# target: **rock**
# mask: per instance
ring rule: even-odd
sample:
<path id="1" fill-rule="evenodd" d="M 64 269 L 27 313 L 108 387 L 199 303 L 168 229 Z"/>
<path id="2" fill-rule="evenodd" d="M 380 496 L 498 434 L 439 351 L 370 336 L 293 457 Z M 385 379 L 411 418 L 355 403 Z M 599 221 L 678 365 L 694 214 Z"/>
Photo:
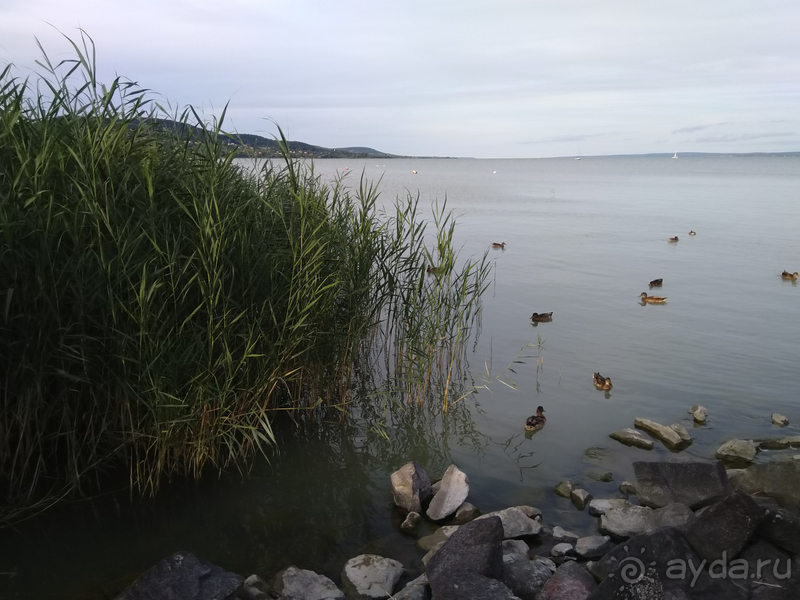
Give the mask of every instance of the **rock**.
<path id="1" fill-rule="evenodd" d="M 759 440 L 757 445 L 759 450 L 777 450 L 786 449 L 790 447 L 790 443 L 789 439 L 784 437 L 785 438 L 777 438 L 771 439 Z"/>
<path id="2" fill-rule="evenodd" d="M 588 502 L 594 497 L 587 491 L 582 489 L 574 489 L 571 494 L 571 498 L 572 502 L 578 510 L 583 510 Z"/>
<path id="3" fill-rule="evenodd" d="M 244 580 L 243 587 L 238 597 L 243 600 L 272 600 L 273 596 L 271 594 L 271 586 L 255 573 Z"/>
<path id="4" fill-rule="evenodd" d="M 573 545 L 569 543 L 558 543 L 552 547 L 550 552 L 551 556 L 559 558 L 560 557 L 569 556 L 574 555 L 575 551 Z"/>
<path id="5" fill-rule="evenodd" d="M 735 491 L 719 502 L 711 506 L 696 517 L 681 531 L 684 537 L 701 559 L 712 561 L 722 558 L 724 551 L 729 559 L 735 558 L 757 529 L 765 515 L 765 510 L 757 505 L 754 501 L 741 491 Z"/>
<path id="6" fill-rule="evenodd" d="M 576 487 L 574 483 L 570 480 L 565 480 L 560 482 L 556 485 L 554 489 L 556 494 L 565 498 L 569 498 L 572 492 Z"/>
<path id="7" fill-rule="evenodd" d="M 780 508 L 768 510 L 757 531 L 757 536 L 779 547 L 796 555 L 800 555 L 800 516 Z"/>
<path id="8" fill-rule="evenodd" d="M 545 583 L 537 600 L 585 600 L 597 587 L 593 577 L 584 567 L 575 562 L 566 562 L 560 566 L 552 577 Z"/>
<path id="9" fill-rule="evenodd" d="M 520 510 L 527 516 L 532 519 L 542 516 L 542 511 L 539 509 L 531 506 L 525 505 L 520 505 L 516 507 Z"/>
<path id="10" fill-rule="evenodd" d="M 464 575 L 470 574 L 497 579 L 501 576 L 503 567 L 502 552 L 503 524 L 498 516 L 484 519 L 478 519 L 459 527 L 449 538 L 427 564 L 427 576 L 435 598 L 453 597 L 454 590 L 464 590 Z"/>
<path id="11" fill-rule="evenodd" d="M 452 523 L 454 525 L 459 525 L 464 524 L 480 516 L 480 511 L 472 504 L 468 502 L 464 502 L 456 511 Z"/>
<path id="12" fill-rule="evenodd" d="M 637 495 L 637 489 L 634 484 L 628 481 L 623 481 L 618 488 L 620 492 L 626 495 Z"/>
<path id="13" fill-rule="evenodd" d="M 653 441 L 645 436 L 637 430 L 632 428 L 625 428 L 609 434 L 609 437 L 629 446 L 637 447 L 649 450 L 653 449 L 654 445 Z"/>
<path id="14" fill-rule="evenodd" d="M 371 554 L 363 554 L 346 561 L 341 577 L 342 586 L 348 598 L 355 600 L 366 600 L 371 599 L 382 600 L 390 597 L 403 572 L 403 565 L 395 560 Z"/>
<path id="15" fill-rule="evenodd" d="M 753 465 L 746 469 L 735 472 L 731 478 L 731 486 L 748 494 L 759 493 L 776 499 L 782 506 L 793 508 L 800 505 L 800 464 L 795 460 L 782 462 L 772 462 Z"/>
<path id="16" fill-rule="evenodd" d="M 141 575 L 125 590 L 118 596 L 116 600 L 231 600 L 239 593 L 243 585 L 243 579 L 238 575 L 230 573 L 219 567 L 197 558 L 189 552 L 177 552 L 159 562 Z"/>
<path id="17" fill-rule="evenodd" d="M 613 473 L 609 472 L 604 472 L 592 471 L 586 474 L 591 479 L 600 482 L 613 482 Z"/>
<path id="18" fill-rule="evenodd" d="M 705 423 L 708 417 L 708 413 L 707 409 L 703 406 L 699 405 L 694 405 L 689 412 L 692 414 L 694 420 L 698 423 Z"/>
<path id="19" fill-rule="evenodd" d="M 613 508 L 620 508 L 630 506 L 630 502 L 625 499 L 592 499 L 588 504 L 588 511 L 591 516 L 599 516 Z"/>
<path id="20" fill-rule="evenodd" d="M 755 458 L 757 451 L 755 443 L 751 440 L 732 439 L 720 446 L 716 452 L 716 458 L 722 460 L 731 465 L 738 465 L 751 463 Z"/>
<path id="21" fill-rule="evenodd" d="M 431 596 L 430 587 L 428 583 L 427 575 L 424 573 L 410 582 L 397 593 L 393 597 L 394 600 L 430 600 Z"/>
<path id="22" fill-rule="evenodd" d="M 640 461 L 632 463 L 637 481 L 636 490 L 639 502 L 643 505 L 657 508 L 673 503 L 680 503 L 695 509 L 715 502 L 729 493 L 731 489 L 723 464 L 716 462 L 647 462 Z"/>
<path id="23" fill-rule="evenodd" d="M 800 575 L 797 571 L 797 562 L 793 562 L 789 556 L 768 542 L 762 540 L 758 540 L 743 550 L 737 562 L 745 561 L 747 565 L 745 572 L 739 571 L 739 579 L 749 580 L 751 598 L 761 600 L 795 600 L 800 597 Z M 732 564 L 727 570 L 730 575 L 733 570 Z"/>
<path id="24" fill-rule="evenodd" d="M 674 430 L 679 436 L 682 442 L 687 443 L 692 442 L 692 437 L 688 432 L 681 424 L 676 423 L 671 425 L 670 424 L 670 428 Z"/>
<path id="25" fill-rule="evenodd" d="M 333 600 L 346 597 L 329 578 L 309 570 L 300 569 L 294 566 L 290 566 L 276 574 L 273 584 L 274 591 L 288 597 L 300 600 Z"/>
<path id="26" fill-rule="evenodd" d="M 478 574 L 462 570 L 458 575 L 440 583 L 437 588 L 431 585 L 434 600 L 519 600 L 507 586 L 501 582 Z"/>
<path id="27" fill-rule="evenodd" d="M 634 426 L 644 430 L 657 439 L 661 441 L 670 449 L 676 449 L 684 444 L 678 433 L 669 427 L 663 425 L 647 419 L 637 417 L 634 421 Z"/>
<path id="28" fill-rule="evenodd" d="M 601 533 L 608 534 L 617 539 L 623 539 L 650 532 L 661 527 L 683 525 L 693 518 L 692 510 L 682 504 L 672 504 L 659 509 L 653 509 L 641 506 L 631 506 L 611 509 L 601 516 L 599 526 Z"/>
<path id="29" fill-rule="evenodd" d="M 504 564 L 503 575 L 501 581 L 521 600 L 535 600 L 545 584 L 553 574 L 555 570 L 551 568 L 552 561 L 532 560 L 520 560 Z"/>
<path id="30" fill-rule="evenodd" d="M 704 569 L 706 565 L 694 552 L 675 527 L 660 528 L 652 533 L 639 535 L 617 546 L 592 566 L 592 572 L 601 582 L 596 591 L 590 596 L 591 600 L 629 599 L 634 600 L 687 600 L 696 598 L 706 600 L 747 600 L 748 595 L 730 581 L 711 578 Z"/>
<path id="31" fill-rule="evenodd" d="M 422 559 L 422 563 L 427 567 L 427 565 L 431 559 L 438 551 L 444 543 L 443 541 L 435 546 L 424 555 Z"/>
<path id="32" fill-rule="evenodd" d="M 786 426 L 790 423 L 787 417 L 778 413 L 772 413 L 771 418 L 772 423 L 781 426 Z"/>
<path id="33" fill-rule="evenodd" d="M 423 503 L 431 496 L 431 485 L 429 477 L 417 462 L 413 461 L 407 463 L 391 474 L 390 478 L 393 497 L 396 505 L 408 512 L 421 512 Z"/>
<path id="34" fill-rule="evenodd" d="M 432 483 L 431 487 L 431 491 L 432 495 L 436 495 L 440 490 L 442 484 L 442 480 L 440 478 L 440 480 L 434 483 Z"/>
<path id="35" fill-rule="evenodd" d="M 450 465 L 443 476 L 440 490 L 434 497 L 427 511 L 428 518 L 435 521 L 442 520 L 455 512 L 463 503 L 469 492 L 469 482 L 466 474 L 464 473 L 454 465 Z"/>
<path id="36" fill-rule="evenodd" d="M 447 540 L 458 528 L 458 526 L 446 526 L 438 529 L 432 534 L 423 537 L 417 540 L 416 544 L 421 550 L 429 551 Z"/>
<path id="37" fill-rule="evenodd" d="M 555 541 L 560 542 L 564 542 L 573 543 L 577 541 L 580 536 L 571 532 L 567 531 L 559 526 L 555 526 L 552 532 L 552 536 Z"/>
<path id="38" fill-rule="evenodd" d="M 506 539 L 524 536 L 537 535 L 541 532 L 542 526 L 539 522 L 528 517 L 522 510 L 517 507 L 513 507 L 502 510 L 489 513 L 479 517 L 474 521 L 478 521 L 493 517 L 499 517 L 503 526 L 503 538 Z"/>
<path id="39" fill-rule="evenodd" d="M 513 554 L 524 556 L 527 560 L 529 553 L 529 547 L 523 540 L 516 540 L 508 539 L 503 541 L 501 546 L 503 555 L 515 555 Z"/>
<path id="40" fill-rule="evenodd" d="M 579 538 L 575 546 L 575 551 L 579 557 L 586 559 L 593 559 L 600 558 L 613 548 L 615 545 L 609 536 L 589 536 Z"/>
<path id="41" fill-rule="evenodd" d="M 404 531 L 413 531 L 423 520 L 422 516 L 418 513 L 413 511 L 409 512 L 400 527 Z"/>

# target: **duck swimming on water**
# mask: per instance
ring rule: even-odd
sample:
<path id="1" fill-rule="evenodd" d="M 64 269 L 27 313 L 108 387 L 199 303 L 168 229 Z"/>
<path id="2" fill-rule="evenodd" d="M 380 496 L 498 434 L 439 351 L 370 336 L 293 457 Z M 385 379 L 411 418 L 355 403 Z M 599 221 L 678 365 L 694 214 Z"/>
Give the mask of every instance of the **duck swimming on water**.
<path id="1" fill-rule="evenodd" d="M 546 422 L 546 418 L 543 413 L 545 412 L 542 406 L 538 406 L 535 415 L 528 417 L 525 423 L 525 429 L 528 431 L 539 431 L 545 426 Z"/>
<path id="2" fill-rule="evenodd" d="M 603 377 L 599 372 L 593 373 L 593 382 L 595 386 L 598 390 L 602 390 L 606 391 L 611 390 L 613 386 L 610 377 Z"/>
<path id="3" fill-rule="evenodd" d="M 675 243 L 679 241 L 678 235 L 674 237 L 670 237 L 668 241 L 672 243 Z"/>
<path id="4" fill-rule="evenodd" d="M 646 292 L 644 292 L 640 295 L 642 302 L 647 303 L 665 303 L 668 298 L 665 297 L 648 296 Z"/>
<path id="5" fill-rule="evenodd" d="M 788 271 L 784 270 L 781 275 L 782 279 L 792 280 L 797 280 L 799 275 L 798 272 L 790 273 Z"/>
<path id="6" fill-rule="evenodd" d="M 697 235 L 695 234 L 697 233 L 692 230 L 690 230 L 689 235 L 692 236 Z"/>
<path id="7" fill-rule="evenodd" d="M 495 248 L 505 249 L 504 248 L 506 244 L 507 243 L 503 242 L 501 243 L 492 243 L 492 247 Z"/>
<path id="8" fill-rule="evenodd" d="M 552 321 L 553 312 L 546 313 L 541 314 L 537 313 L 532 313 L 531 320 L 536 323 L 541 322 L 548 322 Z"/>
<path id="9" fill-rule="evenodd" d="M 655 279 L 650 282 L 649 285 L 651 288 L 654 287 L 661 287 L 663 283 L 663 279 L 659 278 L 660 279 Z"/>

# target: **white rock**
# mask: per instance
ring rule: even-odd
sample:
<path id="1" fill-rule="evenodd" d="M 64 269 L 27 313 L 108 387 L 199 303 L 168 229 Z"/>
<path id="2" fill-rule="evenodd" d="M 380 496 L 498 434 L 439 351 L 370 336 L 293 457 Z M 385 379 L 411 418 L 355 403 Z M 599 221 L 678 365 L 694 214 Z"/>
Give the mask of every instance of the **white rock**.
<path id="1" fill-rule="evenodd" d="M 603 556 L 614 547 L 609 536 L 586 536 L 578 539 L 575 545 L 575 550 L 578 555 L 583 558 L 599 558 Z"/>
<path id="2" fill-rule="evenodd" d="M 280 594 L 301 600 L 333 600 L 344 598 L 344 593 L 328 578 L 309 570 L 300 569 L 294 566 L 290 566 L 278 573 L 275 577 L 273 588 Z"/>
<path id="3" fill-rule="evenodd" d="M 699 405 L 694 405 L 689 412 L 693 415 L 694 420 L 699 423 L 705 423 L 708 417 L 708 413 L 707 409 L 703 406 Z"/>
<path id="4" fill-rule="evenodd" d="M 429 477 L 417 462 L 413 461 L 407 463 L 391 474 L 390 478 L 393 497 L 396 505 L 409 512 L 420 512 L 422 503 L 431 496 L 431 486 Z"/>
<path id="5" fill-rule="evenodd" d="M 757 452 L 757 445 L 751 440 L 732 439 L 720 446 L 716 452 L 717 459 L 726 460 L 732 462 L 742 462 L 749 463 L 754 460 Z"/>
<path id="6" fill-rule="evenodd" d="M 588 511 L 590 515 L 597 516 L 604 514 L 613 508 L 620 508 L 630 506 L 630 502 L 625 499 L 592 499 L 588 504 Z"/>
<path id="7" fill-rule="evenodd" d="M 778 413 L 772 413 L 771 417 L 772 423 L 781 426 L 785 426 L 789 424 L 789 421 L 787 417 Z"/>
<path id="8" fill-rule="evenodd" d="M 553 527 L 552 535 L 553 539 L 559 542 L 575 543 L 579 538 L 580 536 L 566 530 L 559 526 Z"/>
<path id="9" fill-rule="evenodd" d="M 588 503 L 593 497 L 589 492 L 583 489 L 577 489 L 572 492 L 571 496 L 571 500 L 578 510 L 583 510 Z"/>
<path id="10" fill-rule="evenodd" d="M 538 521 L 530 518 L 518 507 L 512 507 L 499 511 L 497 511 L 480 516 L 476 520 L 484 519 L 489 517 L 496 516 L 500 518 L 503 526 L 504 534 L 504 539 L 513 538 L 530 535 L 537 535 L 541 532 L 542 526 Z"/>
<path id="11" fill-rule="evenodd" d="M 428 518 L 435 521 L 442 520 L 455 512 L 464 502 L 469 492 L 469 481 L 467 475 L 454 465 L 450 465 L 443 476 L 441 486 L 428 507 L 427 514 Z"/>
<path id="12" fill-rule="evenodd" d="M 626 428 L 610 433 L 609 437 L 629 446 L 637 447 L 649 450 L 654 447 L 653 441 L 645 436 L 637 430 L 632 428 Z"/>
<path id="13" fill-rule="evenodd" d="M 683 442 L 691 442 L 692 438 L 686 429 L 681 425 L 677 423 L 670 425 L 670 428 L 674 430 L 679 436 Z"/>
<path id="14" fill-rule="evenodd" d="M 669 447 L 673 448 L 681 445 L 683 441 L 676 431 L 668 427 L 648 419 L 637 417 L 634 421 L 635 427 L 645 430 L 654 437 L 662 441 Z"/>
<path id="15" fill-rule="evenodd" d="M 559 543 L 552 547 L 550 554 L 554 557 L 562 557 L 567 556 L 574 553 L 574 549 L 572 545 L 568 543 Z"/>
<path id="16" fill-rule="evenodd" d="M 360 599 L 373 599 L 377 600 L 389 598 L 403 572 L 403 567 L 401 563 L 395 560 L 371 554 L 364 554 L 348 560 L 342 572 L 342 585 L 348 592 L 348 596 Z"/>

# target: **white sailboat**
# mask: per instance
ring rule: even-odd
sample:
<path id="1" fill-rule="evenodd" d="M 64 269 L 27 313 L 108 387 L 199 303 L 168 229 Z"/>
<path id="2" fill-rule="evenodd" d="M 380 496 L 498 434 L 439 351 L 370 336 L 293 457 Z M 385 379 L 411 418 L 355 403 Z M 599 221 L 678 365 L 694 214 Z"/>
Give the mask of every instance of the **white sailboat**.
<path id="1" fill-rule="evenodd" d="M 576 160 L 581 160 L 582 154 L 582 153 L 579 146 L 579 156 L 574 158 Z"/>
<path id="2" fill-rule="evenodd" d="M 678 158 L 678 157 L 677 153 L 676 151 L 673 157 L 671 158 L 676 159 Z"/>

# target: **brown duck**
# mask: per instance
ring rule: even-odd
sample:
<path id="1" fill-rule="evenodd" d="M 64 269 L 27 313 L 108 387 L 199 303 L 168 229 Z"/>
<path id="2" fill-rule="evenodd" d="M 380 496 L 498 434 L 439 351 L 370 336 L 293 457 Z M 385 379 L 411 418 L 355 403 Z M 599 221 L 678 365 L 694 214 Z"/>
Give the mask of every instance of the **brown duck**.
<path id="1" fill-rule="evenodd" d="M 528 417 L 525 423 L 525 430 L 534 432 L 541 430 L 545 426 L 546 422 L 546 418 L 543 413 L 545 412 L 542 406 L 538 406 L 535 415 Z"/>
<path id="2" fill-rule="evenodd" d="M 613 386 L 610 377 L 603 377 L 599 372 L 593 373 L 593 382 L 595 386 L 598 390 L 602 390 L 606 391 L 611 390 Z"/>
<path id="3" fill-rule="evenodd" d="M 642 302 L 647 303 L 665 303 L 667 299 L 666 297 L 648 296 L 646 292 L 644 292 L 640 295 Z"/>
<path id="4" fill-rule="evenodd" d="M 661 279 L 656 279 L 652 280 L 649 284 L 649 287 L 661 287 L 663 283 L 663 279 L 659 278 Z"/>
<path id="5" fill-rule="evenodd" d="M 553 311 L 548 313 L 541 313 L 543 314 L 536 313 L 532 313 L 531 320 L 536 323 L 541 322 L 548 322 L 552 321 Z"/>

